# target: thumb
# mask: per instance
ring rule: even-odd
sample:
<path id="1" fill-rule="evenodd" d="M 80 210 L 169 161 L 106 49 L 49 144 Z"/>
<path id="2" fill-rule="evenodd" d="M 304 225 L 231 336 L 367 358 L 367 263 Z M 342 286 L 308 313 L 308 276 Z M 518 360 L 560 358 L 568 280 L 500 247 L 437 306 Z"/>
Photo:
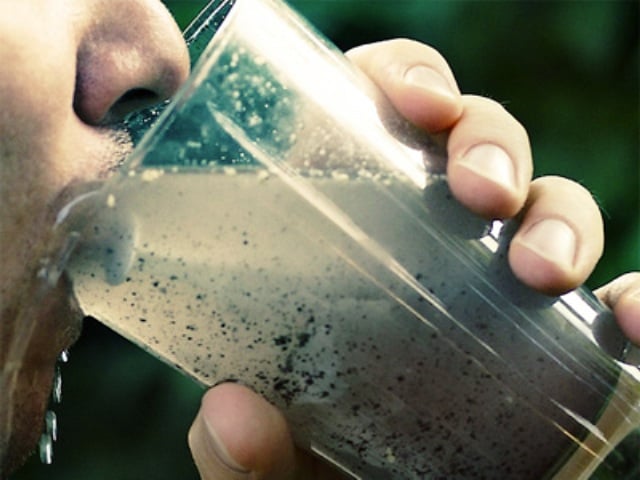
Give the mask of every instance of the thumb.
<path id="1" fill-rule="evenodd" d="M 629 339 L 635 344 L 640 346 L 640 272 L 632 272 L 621 276 L 603 287 L 595 291 L 602 301 L 612 309 L 620 326 Z"/>
<path id="2" fill-rule="evenodd" d="M 220 385 L 207 392 L 203 398 L 201 407 L 189 433 L 189 445 L 202 480 L 226 480 L 282 478 L 291 478 L 295 465 L 294 447 L 286 423 L 278 410 L 255 393 L 242 386 L 230 383 Z"/>
<path id="3" fill-rule="evenodd" d="M 189 433 L 189 444 L 195 462 L 202 480 L 237 480 L 250 478 L 250 473 L 247 469 L 240 465 L 231 457 L 224 444 L 220 439 L 214 429 L 208 425 L 201 411 L 197 416 L 193 424 Z"/>
<path id="4" fill-rule="evenodd" d="M 405 39 L 395 39 L 361 46 L 347 52 L 348 57 L 381 88 L 400 114 L 417 126 L 431 132 L 439 132 L 452 127 L 462 114 L 463 108 L 462 98 L 453 74 L 446 61 L 436 50 L 419 42 Z"/>

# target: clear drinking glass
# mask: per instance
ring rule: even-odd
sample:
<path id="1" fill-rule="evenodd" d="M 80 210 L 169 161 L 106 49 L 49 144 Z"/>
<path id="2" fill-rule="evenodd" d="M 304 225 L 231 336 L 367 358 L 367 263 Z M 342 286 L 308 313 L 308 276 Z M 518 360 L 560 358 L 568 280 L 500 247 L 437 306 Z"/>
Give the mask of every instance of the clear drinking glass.
<path id="1" fill-rule="evenodd" d="M 72 202 L 62 213 L 59 226 L 77 246 L 66 266 L 76 297 L 83 310 L 207 387 L 229 379 L 247 384 L 284 410 L 298 444 L 361 479 L 494 479 L 587 478 L 608 452 L 640 422 L 640 373 L 630 363 L 633 353 L 609 313 L 584 288 L 557 299 L 538 294 L 521 285 L 510 271 L 504 254 L 514 225 L 483 221 L 469 213 L 451 197 L 444 172 L 446 157 L 442 146 L 398 117 L 380 92 L 288 6 L 276 0 L 241 0 L 212 3 L 211 24 L 219 24 L 186 85 L 138 146 L 118 175 Z"/>

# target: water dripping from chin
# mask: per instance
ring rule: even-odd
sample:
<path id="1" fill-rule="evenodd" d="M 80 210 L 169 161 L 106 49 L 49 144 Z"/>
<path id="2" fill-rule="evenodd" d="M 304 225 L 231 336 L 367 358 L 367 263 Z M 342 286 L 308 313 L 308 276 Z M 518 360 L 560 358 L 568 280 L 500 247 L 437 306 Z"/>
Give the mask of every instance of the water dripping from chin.
<path id="1" fill-rule="evenodd" d="M 47 465 L 53 464 L 54 450 L 54 444 L 58 439 L 58 419 L 54 409 L 56 405 L 60 404 L 62 400 L 62 379 L 61 366 L 69 361 L 69 354 L 68 350 L 64 350 L 60 355 L 56 364 L 52 387 L 51 397 L 49 409 L 46 411 L 44 421 L 44 429 L 40 437 L 38 446 L 40 461 Z"/>

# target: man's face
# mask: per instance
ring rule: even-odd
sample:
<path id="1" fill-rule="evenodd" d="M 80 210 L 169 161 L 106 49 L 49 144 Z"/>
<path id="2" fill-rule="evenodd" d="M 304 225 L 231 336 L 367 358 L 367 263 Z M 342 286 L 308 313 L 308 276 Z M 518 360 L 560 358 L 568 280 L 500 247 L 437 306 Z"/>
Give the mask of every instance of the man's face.
<path id="1" fill-rule="evenodd" d="M 0 478 L 19 465 L 36 443 L 42 428 L 42 417 L 48 402 L 56 357 L 78 336 L 80 316 L 70 301 L 64 278 L 41 296 L 36 274 L 49 254 L 45 247 L 50 243 L 55 215 L 65 199 L 64 191 L 71 185 L 105 178 L 126 153 L 126 144 L 107 127 L 130 110 L 172 95 L 188 74 L 188 56 L 178 28 L 160 2 L 155 0 L 0 0 L 0 176 L 0 246 L 1 258 L 0 295 Z"/>

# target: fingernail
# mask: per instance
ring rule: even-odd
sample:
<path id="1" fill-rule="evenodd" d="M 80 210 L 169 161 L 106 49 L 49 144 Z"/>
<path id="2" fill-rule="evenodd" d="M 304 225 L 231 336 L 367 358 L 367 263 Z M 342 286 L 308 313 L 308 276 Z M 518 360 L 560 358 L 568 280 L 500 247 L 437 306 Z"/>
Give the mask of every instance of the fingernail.
<path id="1" fill-rule="evenodd" d="M 498 146 L 493 144 L 480 144 L 470 148 L 458 161 L 459 165 L 464 166 L 480 176 L 488 179 L 496 183 L 509 190 L 513 190 L 517 189 L 517 182 L 513 162 L 505 150 Z"/>
<path id="2" fill-rule="evenodd" d="M 434 69 L 420 65 L 419 66 L 415 66 L 406 71 L 404 75 L 404 80 L 407 84 L 427 90 L 432 93 L 451 98 L 457 97 L 458 93 L 444 77 Z"/>
<path id="3" fill-rule="evenodd" d="M 551 261 L 565 269 L 572 269 L 574 264 L 576 252 L 577 242 L 576 236 L 574 230 L 567 224 L 563 221 L 558 219 L 545 219 L 536 223 L 525 232 L 521 240 L 524 245 L 532 251 L 542 257 Z"/>
<path id="4" fill-rule="evenodd" d="M 189 433 L 189 443 L 198 469 L 203 477 L 210 478 L 217 478 L 222 477 L 232 479 L 250 479 L 251 473 L 244 467 L 238 464 L 231 456 L 226 447 L 213 427 L 209 424 L 201 413 L 199 413 Z"/>

